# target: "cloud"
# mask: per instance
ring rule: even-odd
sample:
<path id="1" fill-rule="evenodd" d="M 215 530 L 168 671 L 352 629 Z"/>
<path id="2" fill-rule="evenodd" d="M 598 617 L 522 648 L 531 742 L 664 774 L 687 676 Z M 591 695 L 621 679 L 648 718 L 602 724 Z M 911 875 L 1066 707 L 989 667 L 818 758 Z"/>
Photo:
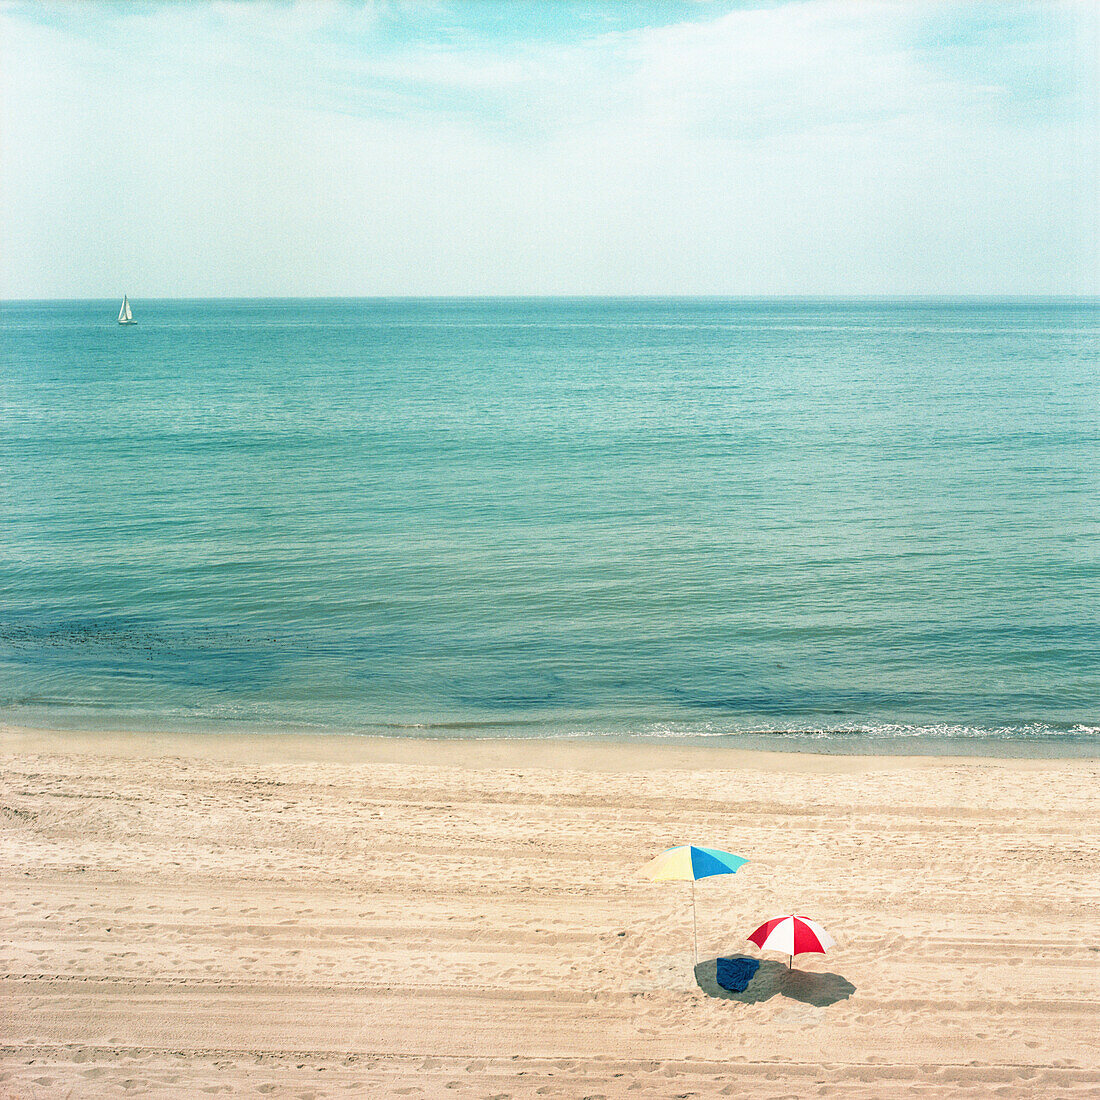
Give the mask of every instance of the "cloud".
<path id="1" fill-rule="evenodd" d="M 852 293 L 1069 291 L 1097 289 L 1096 196 L 1095 9 L 1079 4 L 856 3 L 809 0 L 783 4 L 582 5 L 584 19 L 570 20 L 569 6 L 276 4 L 9 6 L 0 18 L 4 62 L 3 253 L 0 275 L 5 295 L 114 293 L 120 281 L 150 294 L 439 293 Z"/>

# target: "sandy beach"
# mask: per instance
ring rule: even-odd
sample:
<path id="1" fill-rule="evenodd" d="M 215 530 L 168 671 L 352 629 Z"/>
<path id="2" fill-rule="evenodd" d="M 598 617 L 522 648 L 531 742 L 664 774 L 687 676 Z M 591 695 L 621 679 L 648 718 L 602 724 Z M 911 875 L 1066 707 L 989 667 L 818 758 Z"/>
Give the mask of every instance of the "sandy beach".
<path id="1" fill-rule="evenodd" d="M 1100 762 L 790 755 L 613 744 L 375 740 L 346 737 L 113 735 L 3 730 L 2 861 L 4 939 L 0 1095 L 15 1097 L 184 1096 L 665 1097 L 842 1095 L 846 1097 L 1095 1095 L 1100 1089 Z M 818 919 L 839 941 L 828 956 L 801 956 L 790 973 L 773 954 L 743 996 L 723 995 L 713 981 L 715 956 L 757 953 L 744 937 L 763 919 L 792 910 Z M 688 840 L 728 849 L 751 859 L 741 873 L 697 885 L 700 967 L 693 972 L 689 887 L 640 880 L 636 868 L 664 848 Z"/>

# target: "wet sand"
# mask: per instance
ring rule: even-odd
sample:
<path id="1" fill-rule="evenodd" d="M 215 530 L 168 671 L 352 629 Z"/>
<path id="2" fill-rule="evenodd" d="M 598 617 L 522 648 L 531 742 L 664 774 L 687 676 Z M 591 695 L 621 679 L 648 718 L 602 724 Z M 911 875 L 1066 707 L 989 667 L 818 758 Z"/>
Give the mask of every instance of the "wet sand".
<path id="1" fill-rule="evenodd" d="M 3 920 L 0 1096 L 536 1097 L 1094 1095 L 1100 1090 L 1100 761 L 822 756 L 582 743 L 380 741 L 351 737 L 114 735 L 6 730 L 1 734 L 0 869 Z M 743 995 L 729 996 L 714 983 L 715 956 L 757 953 L 743 938 L 763 919 L 792 910 L 818 919 L 839 941 L 828 956 L 800 956 L 792 973 L 772 954 Z M 728 849 L 751 859 L 739 874 L 697 884 L 700 966 L 693 969 L 689 886 L 640 880 L 636 868 L 664 848 L 688 840 Z"/>

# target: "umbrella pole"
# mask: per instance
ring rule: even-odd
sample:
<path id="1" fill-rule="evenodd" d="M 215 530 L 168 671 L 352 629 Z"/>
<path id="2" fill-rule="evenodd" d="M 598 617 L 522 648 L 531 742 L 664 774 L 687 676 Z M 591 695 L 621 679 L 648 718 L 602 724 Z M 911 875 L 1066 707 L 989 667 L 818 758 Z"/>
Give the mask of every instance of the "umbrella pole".
<path id="1" fill-rule="evenodd" d="M 695 902 L 695 887 L 694 878 L 691 880 L 692 894 L 693 928 L 694 950 L 694 964 L 698 965 L 697 924 Z"/>
<path id="2" fill-rule="evenodd" d="M 789 969 L 793 969 L 793 954 L 792 954 L 789 959 Z"/>

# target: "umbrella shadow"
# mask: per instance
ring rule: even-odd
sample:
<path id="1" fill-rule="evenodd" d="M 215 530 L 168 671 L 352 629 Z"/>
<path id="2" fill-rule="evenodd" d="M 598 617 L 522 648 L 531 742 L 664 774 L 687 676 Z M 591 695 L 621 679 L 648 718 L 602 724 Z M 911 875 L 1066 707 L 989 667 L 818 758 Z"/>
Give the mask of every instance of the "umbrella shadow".
<path id="1" fill-rule="evenodd" d="M 812 972 L 793 969 L 774 961 L 761 961 L 756 973 L 742 992 L 736 992 L 723 987 L 717 983 L 717 958 L 711 958 L 695 965 L 695 975 L 698 986 L 709 996 L 749 1004 L 761 1003 L 779 995 L 817 1007 L 825 1007 L 850 997 L 857 987 L 838 974 Z"/>

